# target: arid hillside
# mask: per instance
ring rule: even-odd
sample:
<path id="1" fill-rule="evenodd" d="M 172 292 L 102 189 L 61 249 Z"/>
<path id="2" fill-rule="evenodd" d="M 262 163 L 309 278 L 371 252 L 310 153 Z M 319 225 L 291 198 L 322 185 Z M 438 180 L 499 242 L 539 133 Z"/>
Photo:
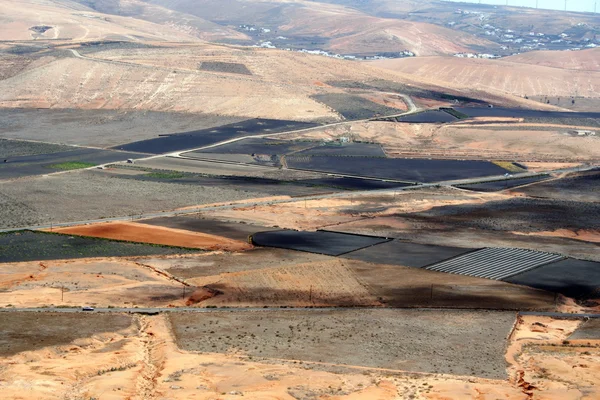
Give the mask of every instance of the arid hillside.
<path id="1" fill-rule="evenodd" d="M 564 51 L 560 52 L 554 51 L 548 51 L 530 52 L 504 58 L 506 61 L 557 68 L 577 70 L 600 71 L 600 48 L 593 48 L 591 49 L 576 51 Z"/>
<path id="2" fill-rule="evenodd" d="M 600 72 L 576 71 L 497 60 L 473 59 L 453 57 L 423 57 L 391 60 L 383 60 L 373 61 L 373 65 L 399 72 L 429 79 L 454 85 L 481 89 L 486 90 L 491 89 L 519 96 L 573 96 L 596 97 L 600 89 Z"/>
<path id="3" fill-rule="evenodd" d="M 477 98 L 500 105 L 543 108 L 548 106 L 488 87 L 477 90 L 465 85 L 376 68 L 371 64 L 295 52 L 208 44 L 192 44 L 152 43 L 156 46 L 94 45 L 87 44 L 77 47 L 70 45 L 56 45 L 49 53 L 41 52 L 20 56 L 8 55 L 9 65 L 0 71 L 7 78 L 0 81 L 0 107 L 69 109 L 142 110 L 213 114 L 251 118 L 264 118 L 306 121 L 336 121 L 341 119 L 340 110 L 352 99 L 360 102 L 359 108 L 374 102 L 391 105 L 398 100 L 381 98 L 396 93 L 406 93 L 423 98 L 439 96 L 444 93 Z"/>
<path id="4" fill-rule="evenodd" d="M 198 40 L 193 31 L 181 29 L 167 24 L 161 25 L 143 20 L 120 16 L 103 14 L 70 0 L 0 0 L 0 40 L 22 40 L 45 39 L 80 40 L 97 40 L 101 39 L 134 41 L 147 40 L 193 41 Z"/>
<path id="5" fill-rule="evenodd" d="M 178 1 L 166 0 L 152 0 L 153 4 L 226 25 L 252 25 L 259 29 L 266 28 L 271 33 L 284 36 L 292 42 L 301 38 L 310 47 L 318 42 L 322 49 L 342 53 L 365 53 L 396 52 L 407 50 L 419 55 L 450 54 L 478 47 L 497 47 L 497 45 L 487 40 L 439 26 L 421 22 L 414 22 L 369 15 L 354 8 L 354 4 L 342 5 L 301 0 L 260 2 L 253 1 L 233 0 L 222 1 L 217 7 L 209 0 L 182 0 Z M 268 39 L 269 35 L 258 35 Z"/>

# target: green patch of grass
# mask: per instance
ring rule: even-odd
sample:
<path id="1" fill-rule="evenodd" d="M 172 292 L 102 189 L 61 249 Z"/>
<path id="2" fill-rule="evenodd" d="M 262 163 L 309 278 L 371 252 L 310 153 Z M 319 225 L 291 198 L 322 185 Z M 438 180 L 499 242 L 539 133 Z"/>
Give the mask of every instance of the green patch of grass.
<path id="1" fill-rule="evenodd" d="M 178 171 L 164 171 L 159 172 L 151 172 L 147 174 L 143 175 L 150 178 L 161 179 L 178 179 L 183 178 L 187 176 L 185 173 Z"/>
<path id="2" fill-rule="evenodd" d="M 87 162 L 71 161 L 68 162 L 66 162 L 49 165 L 48 168 L 59 170 L 73 170 L 93 167 L 97 164 Z"/>

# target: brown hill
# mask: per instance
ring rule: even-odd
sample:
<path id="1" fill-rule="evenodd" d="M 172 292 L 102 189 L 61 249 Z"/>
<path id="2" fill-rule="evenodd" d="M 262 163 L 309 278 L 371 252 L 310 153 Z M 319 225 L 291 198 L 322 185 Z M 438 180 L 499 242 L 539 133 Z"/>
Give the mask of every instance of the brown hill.
<path id="1" fill-rule="evenodd" d="M 266 2 L 231 0 L 222 0 L 216 6 L 212 0 L 152 0 L 153 4 L 227 25 L 252 24 L 269 29 L 292 39 L 305 38 L 305 41 L 322 43 L 321 49 L 344 53 L 365 53 L 394 52 L 408 50 L 420 55 L 447 54 L 464 51 L 477 47 L 497 48 L 497 45 L 487 40 L 432 24 L 371 16 L 353 8 L 319 2 L 298 0 L 294 1 L 277 0 Z"/>
<path id="2" fill-rule="evenodd" d="M 362 96 L 366 98 L 378 98 L 378 92 L 392 92 L 409 93 L 416 97 L 434 97 L 442 93 L 479 98 L 486 101 L 509 106 L 523 105 L 540 108 L 547 106 L 492 89 L 476 90 L 468 87 L 417 76 L 376 68 L 371 64 L 287 51 L 208 44 L 191 44 L 155 43 L 156 47 L 120 48 L 89 52 L 89 45 L 74 49 L 76 56 L 69 50 L 58 45 L 53 52 L 60 56 L 12 72 L 9 77 L 0 81 L 0 107 L 51 108 L 65 108 L 170 111 L 213 114 L 244 117 L 323 121 L 340 120 L 340 116 L 332 107 L 316 100 L 313 96 L 327 94 Z M 360 86 L 370 82 L 375 82 L 371 87 Z"/>
<path id="3" fill-rule="evenodd" d="M 226 38 L 237 39 L 245 39 L 245 35 L 198 18 L 190 16 L 186 18 L 175 12 L 155 6 L 148 6 L 136 0 L 121 1 L 124 10 L 135 5 L 136 15 L 143 18 L 133 18 L 126 16 L 105 14 L 72 0 L 24 0 L 18 1 L 0 0 L 0 13 L 4 20 L 0 27 L 0 40 L 64 39 L 71 40 L 100 40 L 104 39 L 137 41 L 144 40 L 195 41 L 200 38 L 210 40 Z"/>
<path id="4" fill-rule="evenodd" d="M 411 75 L 416 78 L 425 78 L 451 85 L 483 90 L 495 90 L 519 96 L 579 96 L 596 97 L 600 91 L 600 72 L 574 71 L 542 66 L 535 66 L 501 60 L 471 59 L 454 57 L 420 57 L 401 59 L 376 61 L 371 63 L 376 66 Z"/>
<path id="5" fill-rule="evenodd" d="M 504 60 L 512 62 L 567 69 L 579 70 L 600 71 L 600 47 L 577 51 L 544 51 L 530 52 L 504 58 Z"/>

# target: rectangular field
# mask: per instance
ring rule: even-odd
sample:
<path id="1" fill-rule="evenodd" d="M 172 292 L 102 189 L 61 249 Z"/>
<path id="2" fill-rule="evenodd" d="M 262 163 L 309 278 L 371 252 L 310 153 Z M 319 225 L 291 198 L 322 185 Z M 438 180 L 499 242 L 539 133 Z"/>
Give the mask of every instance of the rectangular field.
<path id="1" fill-rule="evenodd" d="M 446 112 L 438 110 L 430 110 L 432 111 L 427 111 L 413 114 L 396 118 L 397 122 L 416 123 L 445 123 L 457 121 L 457 118 Z"/>
<path id="2" fill-rule="evenodd" d="M 466 253 L 475 249 L 427 245 L 415 243 L 409 243 L 397 240 L 394 240 L 389 242 L 347 253 L 342 257 L 380 264 L 396 265 L 420 268 Z"/>
<path id="3" fill-rule="evenodd" d="M 117 146 L 114 148 L 120 150 L 159 154 L 203 147 L 238 137 L 275 133 L 304 129 L 317 126 L 317 124 L 293 121 L 262 119 L 251 119 L 236 123 L 212 128 L 173 134 Z"/>
<path id="4" fill-rule="evenodd" d="M 0 356 L 7 357 L 21 352 L 38 350 L 44 347 L 66 345 L 80 338 L 89 338 L 94 335 L 122 330 L 131 326 L 134 322 L 132 316 L 117 314 L 97 314 L 67 313 L 29 312 L 1 312 L 0 322 Z"/>
<path id="5" fill-rule="evenodd" d="M 421 372 L 467 375 L 496 379 L 506 379 L 506 364 L 504 357 L 506 339 L 514 322 L 514 314 L 509 312 L 443 311 L 435 310 L 338 310 L 334 311 L 314 310 L 248 312 L 244 313 L 218 312 L 208 314 L 178 313 L 169 315 L 178 345 L 185 351 L 216 352 L 242 352 L 248 356 L 336 364 Z"/>
<path id="6" fill-rule="evenodd" d="M 565 260 L 546 265 L 505 279 L 506 282 L 533 287 L 540 289 L 563 294 L 568 297 L 579 299 L 600 298 L 600 263 L 596 262 L 572 259 L 570 258 Z"/>
<path id="7" fill-rule="evenodd" d="M 193 251 L 174 247 L 157 246 L 134 243 L 130 243 L 101 239 L 27 231 L 11 233 L 0 233 L 0 262 L 15 262 L 41 260 L 66 259 L 97 257 L 131 256 L 152 255 L 162 255 L 188 253 Z"/>
<path id="8" fill-rule="evenodd" d="M 478 183 L 465 185 L 458 185 L 455 187 L 462 189 L 484 192 L 493 192 L 500 191 L 525 185 L 537 182 L 543 181 L 551 177 L 548 175 L 540 175 L 536 176 L 512 179 L 507 179 L 495 181 Z"/>
<path id="9" fill-rule="evenodd" d="M 422 182 L 431 182 L 499 175 L 504 175 L 507 171 L 494 163 L 483 161 L 441 160 L 362 157 L 294 156 L 285 157 L 290 168 L 319 172 L 385 179 L 392 179 L 401 181 Z"/>
<path id="10" fill-rule="evenodd" d="M 277 230 L 277 228 L 270 228 L 262 226 L 242 223 L 205 219 L 200 216 L 178 216 L 176 217 L 166 217 L 149 219 L 136 221 L 138 223 L 190 231 L 203 233 L 220 236 L 235 240 L 248 241 L 248 236 L 254 233 L 272 230 Z"/>
<path id="11" fill-rule="evenodd" d="M 386 238 L 321 231 L 312 232 L 304 231 L 280 230 L 279 231 L 259 232 L 252 235 L 252 243 L 260 246 L 280 248 L 336 256 L 363 248 L 372 246 L 390 241 Z"/>
<path id="12" fill-rule="evenodd" d="M 142 158 L 147 155 L 139 153 L 124 152 L 86 148 L 71 148 L 67 151 L 64 151 L 42 154 L 8 157 L 0 161 L 0 179 L 8 179 L 36 175 L 41 175 L 73 168 L 83 168 L 130 159 Z"/>

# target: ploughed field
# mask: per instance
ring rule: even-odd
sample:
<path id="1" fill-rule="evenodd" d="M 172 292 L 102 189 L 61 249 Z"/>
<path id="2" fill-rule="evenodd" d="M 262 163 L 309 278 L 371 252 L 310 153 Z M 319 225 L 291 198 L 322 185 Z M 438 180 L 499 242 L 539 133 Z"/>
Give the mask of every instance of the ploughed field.
<path id="1" fill-rule="evenodd" d="M 0 153 L 0 179 L 8 179 L 36 175 L 41 175 L 66 170 L 95 167 L 93 166 L 131 159 L 141 158 L 148 155 L 137 153 L 85 148 L 77 148 L 71 147 L 65 150 L 42 154 L 3 156 Z M 33 145 L 31 151 L 35 152 L 40 145 Z"/>
<path id="2" fill-rule="evenodd" d="M 124 145 L 116 146 L 115 149 L 157 154 L 161 154 L 206 146 L 231 139 L 240 137 L 274 133 L 304 129 L 318 126 L 317 124 L 311 123 L 279 120 L 261 119 L 251 119 L 227 125 L 220 126 L 208 129 L 170 134 L 151 139 L 130 143 Z"/>
<path id="3" fill-rule="evenodd" d="M 413 159 L 387 158 L 380 145 L 371 143 L 355 143 L 333 142 L 287 141 L 268 139 L 249 139 L 197 151 L 184 153 L 183 156 L 195 159 L 244 164 L 253 164 L 274 167 L 286 166 L 291 169 L 323 173 L 394 181 L 401 183 L 429 182 L 496 175 L 503 175 L 509 171 L 498 164 L 484 161 Z"/>
<path id="4" fill-rule="evenodd" d="M 87 237 L 72 236 L 65 234 L 46 233 L 26 231 L 9 233 L 0 233 L 0 262 L 12 262 L 61 259 L 70 259 L 94 257 L 136 256 L 149 255 L 166 255 L 192 252 L 191 250 L 175 247 L 159 246 L 137 243 L 132 243 Z"/>

